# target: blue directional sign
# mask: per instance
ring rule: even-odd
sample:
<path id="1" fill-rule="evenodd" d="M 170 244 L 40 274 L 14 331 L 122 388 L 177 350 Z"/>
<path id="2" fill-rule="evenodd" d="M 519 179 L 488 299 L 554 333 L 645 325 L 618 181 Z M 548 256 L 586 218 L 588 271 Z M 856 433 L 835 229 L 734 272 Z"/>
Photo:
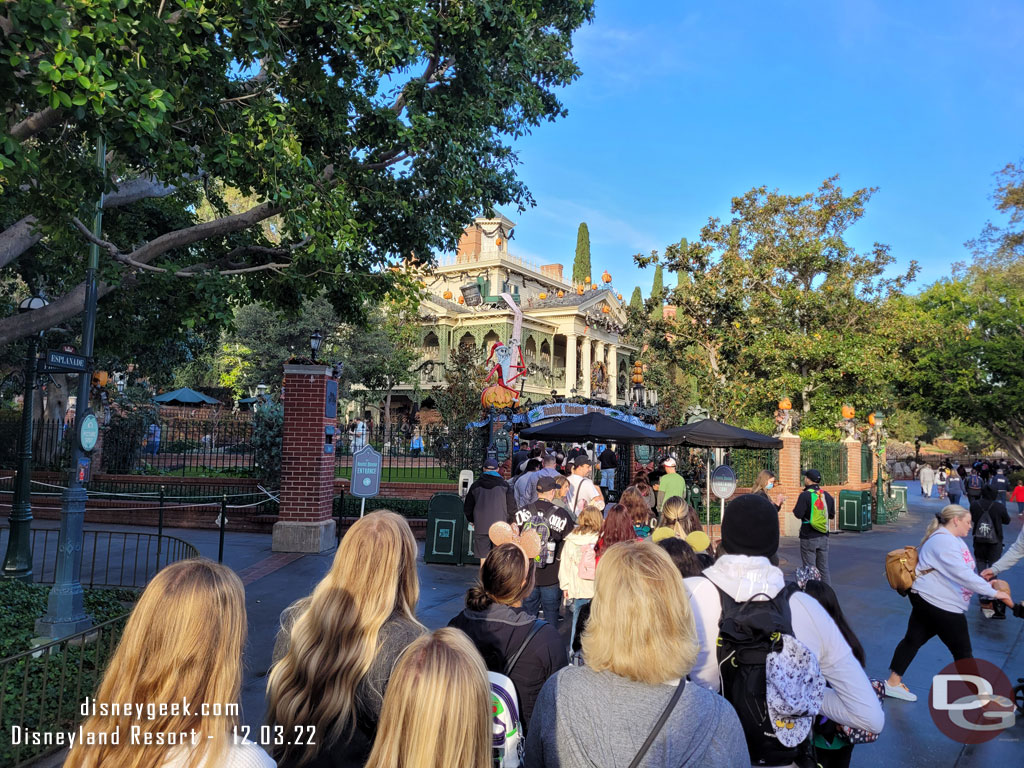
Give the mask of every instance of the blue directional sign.
<path id="1" fill-rule="evenodd" d="M 375 497 L 379 494 L 382 464 L 382 455 L 367 444 L 353 455 L 352 474 L 350 488 L 350 493 L 356 497 L 365 498 Z"/>

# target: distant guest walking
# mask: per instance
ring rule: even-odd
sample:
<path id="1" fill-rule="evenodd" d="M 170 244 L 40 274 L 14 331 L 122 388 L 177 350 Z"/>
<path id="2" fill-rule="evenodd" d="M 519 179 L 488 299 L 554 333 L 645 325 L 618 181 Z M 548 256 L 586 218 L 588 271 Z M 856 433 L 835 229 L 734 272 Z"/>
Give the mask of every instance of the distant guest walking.
<path id="1" fill-rule="evenodd" d="M 801 522 L 799 537 L 802 563 L 805 566 L 815 566 L 821 574 L 823 582 L 830 584 L 830 575 L 828 562 L 829 548 L 829 521 L 835 517 L 835 503 L 832 496 L 820 488 L 821 474 L 817 469 L 806 469 L 803 474 L 804 490 L 798 497 L 793 513 Z"/>
<path id="2" fill-rule="evenodd" d="M 927 464 L 923 464 L 920 470 L 919 476 L 921 488 L 921 492 L 924 497 L 930 498 L 935 480 L 935 473 L 931 466 Z"/>
<path id="3" fill-rule="evenodd" d="M 473 549 L 475 556 L 480 557 L 481 564 L 493 547 L 487 533 L 495 522 L 506 522 L 512 518 L 517 510 L 513 490 L 500 474 L 498 462 L 494 459 L 486 459 L 483 466 L 483 473 L 470 487 L 464 501 L 464 512 L 468 521 L 473 525 Z"/>

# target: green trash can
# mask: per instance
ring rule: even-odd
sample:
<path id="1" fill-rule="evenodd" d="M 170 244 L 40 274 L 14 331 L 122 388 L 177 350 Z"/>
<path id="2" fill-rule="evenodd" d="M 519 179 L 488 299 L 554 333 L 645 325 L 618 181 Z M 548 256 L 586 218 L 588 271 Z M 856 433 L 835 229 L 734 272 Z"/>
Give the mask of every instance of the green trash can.
<path id="1" fill-rule="evenodd" d="M 437 493 L 432 496 L 428 505 L 428 517 L 423 560 L 427 563 L 461 565 L 464 561 L 464 533 L 468 527 L 463 508 L 463 500 L 458 494 L 448 493 Z"/>
<path id="2" fill-rule="evenodd" d="M 872 506 L 871 491 L 841 490 L 839 496 L 839 529 L 849 531 L 861 531 L 872 530 Z"/>
<path id="3" fill-rule="evenodd" d="M 908 511 L 907 496 L 907 487 L 903 485 L 890 485 L 890 498 L 892 499 L 896 509 L 898 509 L 900 513 L 904 513 Z"/>

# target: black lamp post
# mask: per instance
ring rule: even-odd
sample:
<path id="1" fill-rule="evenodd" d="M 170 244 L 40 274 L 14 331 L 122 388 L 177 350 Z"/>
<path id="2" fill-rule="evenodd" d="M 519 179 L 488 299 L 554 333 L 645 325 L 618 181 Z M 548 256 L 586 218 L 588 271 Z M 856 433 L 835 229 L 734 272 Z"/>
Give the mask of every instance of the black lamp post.
<path id="1" fill-rule="evenodd" d="M 312 353 L 312 359 L 315 363 L 317 353 L 319 352 L 323 342 L 323 335 L 319 329 L 312 332 L 310 339 L 310 345 Z"/>
<path id="2" fill-rule="evenodd" d="M 18 457 L 18 470 L 11 511 L 9 518 L 10 533 L 2 570 L 3 577 L 32 582 L 32 553 L 30 545 L 30 537 L 32 516 L 30 503 L 33 430 L 34 391 L 36 384 L 36 369 L 39 335 L 30 337 L 23 376 L 24 382 L 23 406 Z M 18 308 L 19 313 L 25 313 L 46 306 L 48 302 L 40 297 L 34 296 L 21 301 Z"/>

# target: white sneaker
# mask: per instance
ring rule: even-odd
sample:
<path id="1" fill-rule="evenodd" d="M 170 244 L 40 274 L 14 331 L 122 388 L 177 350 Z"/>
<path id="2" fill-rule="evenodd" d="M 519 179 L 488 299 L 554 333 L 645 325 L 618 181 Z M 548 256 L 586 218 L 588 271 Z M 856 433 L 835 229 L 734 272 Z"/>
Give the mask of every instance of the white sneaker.
<path id="1" fill-rule="evenodd" d="M 892 686 L 886 682 L 885 685 L 885 695 L 889 697 L 900 699 L 910 702 L 914 702 L 917 701 L 917 696 L 910 691 L 905 684 L 901 683 L 896 686 Z"/>

